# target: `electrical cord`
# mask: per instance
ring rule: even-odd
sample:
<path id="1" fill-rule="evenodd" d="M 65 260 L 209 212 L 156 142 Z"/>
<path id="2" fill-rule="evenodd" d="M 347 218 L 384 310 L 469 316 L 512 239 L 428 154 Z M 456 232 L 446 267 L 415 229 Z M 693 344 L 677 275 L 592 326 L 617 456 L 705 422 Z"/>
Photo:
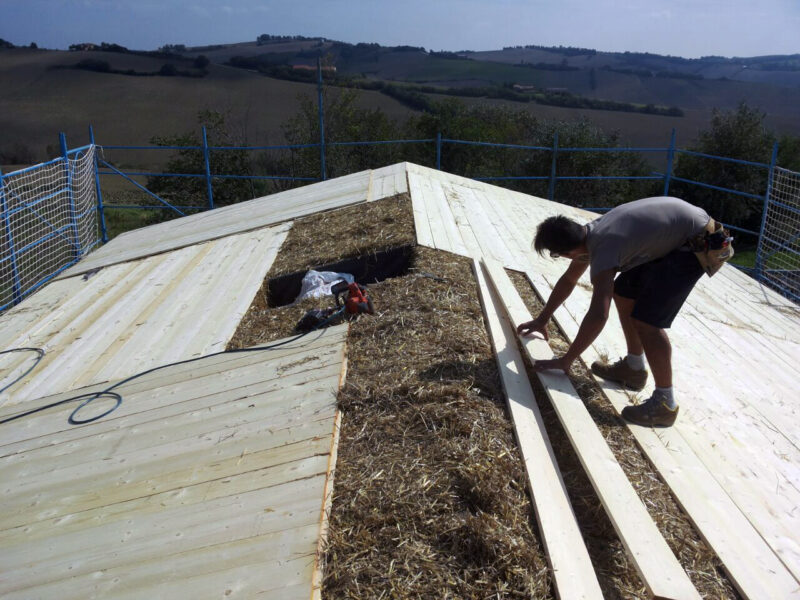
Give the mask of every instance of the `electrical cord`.
<path id="1" fill-rule="evenodd" d="M 30 368 L 20 375 L 10 383 L 0 389 L 0 393 L 5 391 L 27 375 L 35 368 L 45 355 L 45 351 L 41 348 L 27 347 L 21 347 L 8 350 L 0 351 L 0 355 L 18 352 L 24 352 L 28 351 L 35 352 L 39 355 L 36 360 Z"/>
<path id="2" fill-rule="evenodd" d="M 346 310 L 343 306 L 329 317 L 310 330 L 278 343 L 256 347 L 221 351 L 215 353 L 158 366 L 133 375 L 116 383 L 101 391 L 75 396 L 65 399 L 0 420 L 0 425 L 71 402 L 81 402 L 73 411 L 68 418 L 69 425 L 79 425 L 88 423 L 101 419 L 116 410 L 122 404 L 123 396 L 113 390 L 134 380 L 149 374 L 166 368 L 190 363 L 219 355 L 270 350 L 296 341 L 323 327 L 338 317 Z M 115 404 L 106 411 L 87 419 L 80 419 L 76 416 L 82 409 L 100 398 L 109 398 L 115 400 Z M 2 389 L 0 393 L 6 390 L 24 377 L 36 367 L 46 353 L 40 348 L 18 348 L 1 352 L 0 354 L 25 351 L 33 351 L 39 354 L 37 360 L 28 370 Z"/>

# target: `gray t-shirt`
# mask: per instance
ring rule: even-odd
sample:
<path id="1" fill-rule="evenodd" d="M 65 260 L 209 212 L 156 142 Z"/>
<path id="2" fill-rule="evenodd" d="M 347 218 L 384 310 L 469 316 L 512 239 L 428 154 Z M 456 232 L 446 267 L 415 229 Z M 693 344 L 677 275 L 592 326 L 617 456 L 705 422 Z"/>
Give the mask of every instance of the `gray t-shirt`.
<path id="1" fill-rule="evenodd" d="M 642 264 L 662 257 L 685 244 L 689 238 L 702 232 L 709 220 L 708 214 L 702 209 L 675 197 L 653 197 L 630 202 L 616 207 L 594 221 L 587 224 L 588 232 L 586 243 L 589 252 L 590 272 L 592 278 L 602 271 L 609 269 L 625 271 Z"/>

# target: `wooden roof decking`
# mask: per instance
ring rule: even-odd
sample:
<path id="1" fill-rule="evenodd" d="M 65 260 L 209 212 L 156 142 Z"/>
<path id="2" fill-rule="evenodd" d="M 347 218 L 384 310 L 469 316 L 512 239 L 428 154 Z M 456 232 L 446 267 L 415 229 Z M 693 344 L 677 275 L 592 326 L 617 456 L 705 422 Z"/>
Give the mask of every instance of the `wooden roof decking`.
<path id="1" fill-rule="evenodd" d="M 156 597 L 318 597 L 321 579 L 316 558 L 330 496 L 336 445 L 336 393 L 343 377 L 345 328 L 340 326 L 273 351 L 207 357 L 198 362 L 161 369 L 121 386 L 123 405 L 102 420 L 76 428 L 66 423 L 74 404 L 6 423 L 0 431 L 0 466 L 4 513 L 0 528 L 0 594 L 4 597 Z M 107 388 L 113 382 L 152 368 L 223 351 L 264 280 L 295 217 L 407 192 L 405 165 L 395 165 L 142 229 L 116 238 L 0 318 L 0 350 L 39 346 L 47 353 L 31 372 L 24 374 L 37 357 L 32 353 L 0 354 L 0 389 L 25 374 L 0 396 L 0 421 L 60 399 Z M 107 400 L 81 411 L 80 420 L 110 407 Z"/>
<path id="2" fill-rule="evenodd" d="M 76 596 L 137 597 L 143 588 L 156 596 L 253 592 L 283 586 L 274 597 L 308 596 L 320 526 L 319 512 L 329 491 L 336 390 L 342 374 L 344 331 L 339 331 L 267 354 L 225 355 L 158 371 L 122 386 L 125 401 L 117 411 L 88 427 L 68 427 L 64 410 L 36 414 L 0 431 L 0 474 L 6 483 L 0 526 L 0 594 L 55 595 L 74 574 Z M 525 272 L 537 292 L 545 298 L 566 265 L 536 256 L 529 247 L 537 223 L 550 214 L 567 214 L 582 221 L 596 218 L 594 214 L 404 162 L 120 235 L 0 319 L 0 349 L 38 345 L 48 351 L 37 368 L 0 397 L 0 418 L 73 394 L 73 388 L 120 379 L 145 369 L 223 349 L 279 250 L 293 217 L 411 192 L 418 243 Z M 703 278 L 671 331 L 682 414 L 675 427 L 663 430 L 629 427 L 704 537 L 720 557 L 737 588 L 749 599 L 800 596 L 800 514 L 799 394 L 800 323 L 796 306 L 728 266 L 712 279 Z M 590 286 L 585 280 L 555 316 L 568 336 L 573 336 L 589 302 Z M 613 319 L 583 359 L 624 353 L 624 341 Z M 32 355 L 0 355 L 0 388 L 31 365 Z M 617 412 L 631 400 L 624 392 L 602 384 Z M 509 349 L 506 314 L 493 323 Z M 500 363 L 517 390 L 518 364 Z M 513 315 L 514 303 L 495 294 L 492 303 Z M 692 597 L 692 589 L 675 586 L 679 597 Z M 299 551 L 288 542 L 296 538 L 306 545 Z M 495 269 L 491 287 L 503 278 Z M 265 569 L 264 556 L 277 560 Z"/>
<path id="3" fill-rule="evenodd" d="M 347 326 L 342 324 L 274 349 L 224 354 L 158 370 L 116 388 L 124 399 L 118 409 L 98 422 L 76 427 L 68 425 L 63 411 L 48 411 L 25 417 L 23 426 L 4 429 L 0 444 L 0 474 L 3 510 L 0 519 L 0 594 L 4 598 L 142 598 L 259 597 L 286 600 L 317 597 L 320 581 L 318 556 L 320 536 L 326 525 L 338 426 L 336 395 L 344 376 Z M 40 407 L 72 393 L 27 401 L 25 408 Z M 105 389 L 105 383 L 85 391 Z"/>
<path id="4" fill-rule="evenodd" d="M 800 321 L 797 307 L 728 265 L 713 278 L 702 278 L 670 332 L 681 412 L 674 428 L 659 430 L 628 426 L 704 537 L 720 557 L 737 588 L 748 598 L 800 596 L 800 473 L 800 393 Z M 409 183 L 419 244 L 477 258 L 484 258 L 526 273 L 539 295 L 546 298 L 567 264 L 537 256 L 529 247 L 537 224 L 549 215 L 564 214 L 585 222 L 597 217 L 592 213 L 421 167 L 408 165 Z M 587 275 L 555 317 L 569 338 L 574 337 L 592 294 Z M 624 339 L 613 315 L 603 332 L 583 357 L 588 364 L 602 355 L 625 355 Z M 623 392 L 603 382 L 607 394 L 618 411 L 631 400 Z M 652 390 L 652 384 L 641 394 L 645 398 Z"/>
<path id="5" fill-rule="evenodd" d="M 4 315 L 0 321 L 0 350 L 23 347 L 40 347 L 47 353 L 35 369 L 0 396 L 0 404 L 6 408 L 31 399 L 54 394 L 99 382 L 120 379 L 152 367 L 223 350 L 249 307 L 288 232 L 289 223 L 275 227 L 232 236 L 105 268 L 87 278 L 77 277 L 55 281 Z M 36 355 L 16 353 L 0 355 L 0 387 L 4 387 L 29 368 Z"/>
<path id="6" fill-rule="evenodd" d="M 335 183 L 321 182 L 271 195 L 123 233 L 106 245 L 93 252 L 62 274 L 61 280 L 99 268 L 156 254 L 239 233 L 254 230 L 311 214 L 363 202 L 373 201 L 408 191 L 405 172 L 405 162 L 383 168 L 356 173 L 336 179 Z"/>

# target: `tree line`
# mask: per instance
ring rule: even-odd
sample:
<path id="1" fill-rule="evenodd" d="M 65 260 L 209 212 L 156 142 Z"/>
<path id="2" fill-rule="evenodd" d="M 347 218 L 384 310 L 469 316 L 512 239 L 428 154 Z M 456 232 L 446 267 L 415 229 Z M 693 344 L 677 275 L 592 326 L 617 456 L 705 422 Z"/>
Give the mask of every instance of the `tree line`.
<path id="1" fill-rule="evenodd" d="M 559 147 L 615 148 L 622 143 L 617 133 L 605 131 L 585 119 L 570 121 L 543 120 L 524 110 L 484 105 L 469 106 L 454 98 L 434 102 L 428 111 L 399 122 L 379 109 L 360 107 L 358 90 L 327 88 L 324 95 L 325 142 L 435 139 L 438 133 L 444 138 L 527 146 L 541 146 L 544 150 L 486 147 L 446 144 L 440 157 L 443 171 L 474 178 L 505 176 L 537 176 L 542 180 L 497 181 L 492 183 L 541 197 L 547 197 L 553 155 L 550 149 L 557 134 Z M 765 127 L 763 113 L 744 104 L 731 111 L 714 111 L 710 124 L 687 149 L 702 153 L 759 162 L 769 162 L 774 142 L 779 141 L 778 165 L 800 172 L 800 137 L 779 136 Z M 320 155 L 318 146 L 297 149 L 250 152 L 242 149 L 210 152 L 211 173 L 251 175 L 264 174 L 316 179 L 320 176 Z M 435 168 L 436 156 L 433 143 L 357 146 L 326 146 L 326 176 L 330 178 L 407 161 Z M 555 200 L 575 206 L 610 207 L 638 198 L 663 194 L 663 180 L 619 180 L 559 180 L 555 189 Z M 765 194 L 767 170 L 679 153 L 673 167 L 674 176 L 758 195 Z M 637 152 L 563 152 L 556 156 L 558 176 L 649 176 L 657 169 Z M 687 199 L 727 224 L 759 230 L 762 202 L 673 180 L 669 194 Z M 223 205 L 274 193 L 303 183 L 296 182 L 213 179 L 214 204 Z M 294 146 L 319 143 L 318 105 L 308 97 L 299 98 L 297 112 L 282 125 L 287 144 Z M 154 177 L 147 187 L 171 202 L 204 205 L 206 191 L 204 179 Z M 221 113 L 205 110 L 198 120 L 207 127 L 210 146 L 243 145 Z M 166 167 L 167 172 L 204 173 L 204 159 L 200 150 L 181 150 Z M 152 139 L 155 144 L 197 146 L 201 144 L 196 132 Z"/>

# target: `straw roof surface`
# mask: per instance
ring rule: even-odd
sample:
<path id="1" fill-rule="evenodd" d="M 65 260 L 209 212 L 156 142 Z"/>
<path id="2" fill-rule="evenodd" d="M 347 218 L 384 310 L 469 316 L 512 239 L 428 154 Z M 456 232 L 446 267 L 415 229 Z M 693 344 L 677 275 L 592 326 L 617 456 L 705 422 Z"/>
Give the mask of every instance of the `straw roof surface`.
<path id="1" fill-rule="evenodd" d="M 348 341 L 348 374 L 338 402 L 343 413 L 327 547 L 323 598 L 555 598 L 526 485 L 526 480 L 484 320 L 470 261 L 448 253 L 416 246 L 407 274 L 368 286 L 378 312 L 352 321 Z M 415 243 L 410 198 L 404 196 L 319 214 L 296 221 L 267 279 L 344 259 Z M 695 532 L 614 411 L 584 370 L 572 378 L 599 427 L 667 540 L 704 598 L 736 598 L 714 555 Z M 536 391 L 564 480 L 606 598 L 647 598 L 646 592 L 589 483 L 543 391 Z M 307 301 L 292 307 L 269 308 L 266 281 L 230 346 L 243 347 L 290 335 L 293 327 L 308 308 L 331 306 L 332 300 Z M 530 286 L 518 273 L 511 276 L 533 313 L 538 300 Z M 550 338 L 558 345 L 560 332 L 553 330 Z"/>

